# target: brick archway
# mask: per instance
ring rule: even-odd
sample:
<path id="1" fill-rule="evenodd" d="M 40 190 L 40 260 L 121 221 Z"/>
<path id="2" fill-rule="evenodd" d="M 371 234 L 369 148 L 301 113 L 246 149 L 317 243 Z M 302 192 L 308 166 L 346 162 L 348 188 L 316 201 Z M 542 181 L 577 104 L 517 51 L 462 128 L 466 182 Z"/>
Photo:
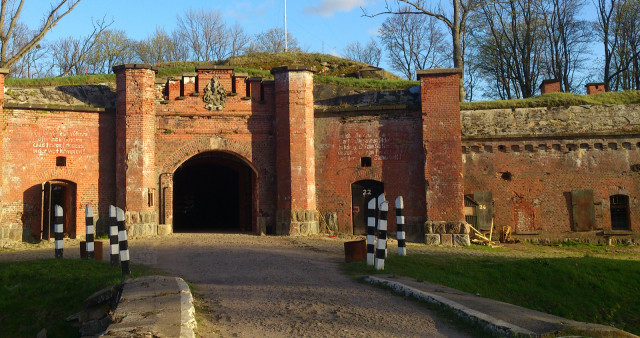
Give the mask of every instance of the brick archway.
<path id="1" fill-rule="evenodd" d="M 234 186 L 240 201 L 234 206 L 247 212 L 238 212 L 238 226 L 232 231 L 257 231 L 257 215 L 259 208 L 259 195 L 260 175 L 256 165 L 250 161 L 251 155 L 251 148 L 244 143 L 216 136 L 209 138 L 203 138 L 192 142 L 180 148 L 173 153 L 163 167 L 163 173 L 159 176 L 160 196 L 160 224 L 172 224 L 174 231 L 180 231 L 180 221 L 181 215 L 173 214 L 176 203 L 183 205 L 184 201 L 176 200 L 184 197 L 184 187 L 176 187 L 176 174 L 179 182 L 184 182 L 186 178 L 180 176 L 181 168 L 193 167 L 195 162 L 207 162 L 206 157 L 213 158 L 208 165 L 209 170 L 236 176 L 228 170 L 238 173 L 238 178 L 242 183 Z M 209 176 L 198 183 L 209 184 L 210 189 L 214 190 Z M 228 183 L 221 180 L 220 184 Z M 191 185 L 196 185 L 194 180 Z M 192 168 L 187 170 L 197 170 Z M 213 231 L 217 229 L 207 229 Z M 201 163 L 197 165 L 206 165 Z"/>

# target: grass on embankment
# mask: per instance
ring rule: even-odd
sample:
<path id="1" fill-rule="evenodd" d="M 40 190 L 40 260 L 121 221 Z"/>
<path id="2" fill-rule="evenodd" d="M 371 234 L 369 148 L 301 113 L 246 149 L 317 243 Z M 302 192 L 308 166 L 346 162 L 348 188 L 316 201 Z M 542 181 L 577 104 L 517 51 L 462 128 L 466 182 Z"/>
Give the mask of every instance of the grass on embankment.
<path id="1" fill-rule="evenodd" d="M 385 264 L 385 270 L 381 272 L 407 276 L 447 286 L 471 293 L 575 320 L 610 325 L 640 335 L 640 261 L 599 258 L 589 256 L 566 258 L 512 258 L 501 256 L 471 255 L 446 253 L 408 255 L 406 258 L 391 254 Z M 350 273 L 362 275 L 379 273 L 362 262 L 346 264 L 347 269 Z"/>
<path id="2" fill-rule="evenodd" d="M 110 266 L 109 262 L 99 262 L 92 260 L 64 259 L 48 259 L 41 260 L 0 263 L 0 337 L 34 337 L 41 329 L 46 328 L 48 337 L 79 337 L 79 331 L 66 322 L 65 318 L 81 310 L 85 299 L 95 292 L 111 285 L 121 282 L 121 270 Z M 134 265 L 132 269 L 133 277 L 149 274 L 151 270 L 144 266 Z"/>
<path id="3" fill-rule="evenodd" d="M 640 91 L 636 90 L 628 90 L 620 92 L 610 92 L 592 95 L 584 95 L 569 93 L 551 93 L 524 99 L 484 101 L 465 102 L 461 103 L 461 110 L 507 109 L 537 107 L 549 107 L 608 104 L 640 104 Z"/>

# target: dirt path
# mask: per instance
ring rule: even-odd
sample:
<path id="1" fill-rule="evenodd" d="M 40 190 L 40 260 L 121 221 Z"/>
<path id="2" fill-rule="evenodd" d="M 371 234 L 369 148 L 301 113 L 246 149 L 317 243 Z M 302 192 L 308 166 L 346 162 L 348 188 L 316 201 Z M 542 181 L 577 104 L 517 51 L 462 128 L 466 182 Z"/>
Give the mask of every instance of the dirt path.
<path id="1" fill-rule="evenodd" d="M 407 336 L 436 337 L 440 336 L 457 337 L 466 336 L 444 319 L 440 318 L 421 305 L 380 289 L 358 283 L 341 273 L 339 264 L 342 259 L 342 241 L 301 238 L 273 237 L 260 237 L 247 235 L 195 234 L 178 234 L 170 237 L 133 241 L 130 246 L 132 261 L 153 265 L 179 275 L 191 283 L 198 301 L 199 323 L 199 334 L 204 337 L 215 336 L 231 337 L 236 336 L 363 336 L 376 337 Z"/>

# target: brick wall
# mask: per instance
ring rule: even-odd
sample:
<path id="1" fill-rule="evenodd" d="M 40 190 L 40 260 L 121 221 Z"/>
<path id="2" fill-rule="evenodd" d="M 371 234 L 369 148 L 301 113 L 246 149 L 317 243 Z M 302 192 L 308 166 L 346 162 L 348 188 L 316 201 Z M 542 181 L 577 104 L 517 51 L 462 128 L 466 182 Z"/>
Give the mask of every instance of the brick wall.
<path id="1" fill-rule="evenodd" d="M 571 192 L 575 190 L 594 190 L 595 224 L 594 230 L 611 230 L 611 216 L 609 210 L 609 196 L 616 194 L 629 195 L 631 230 L 637 233 L 640 229 L 640 215 L 638 211 L 640 187 L 636 165 L 640 163 L 639 137 L 614 136 L 598 138 L 583 138 L 577 136 L 564 138 L 488 139 L 466 139 L 464 143 L 465 194 L 478 190 L 490 190 L 493 194 L 496 229 L 509 225 L 517 232 L 531 232 L 543 237 L 560 238 L 572 238 L 579 235 L 574 233 Z"/>
<path id="2" fill-rule="evenodd" d="M 374 180 L 384 183 L 386 197 L 389 201 L 389 215 L 395 215 L 395 198 L 400 195 L 404 197 L 406 224 L 420 227 L 425 220 L 424 171 L 421 143 L 419 141 L 422 137 L 420 113 L 415 111 L 393 110 L 345 111 L 325 113 L 316 112 L 315 130 L 316 160 L 316 179 L 318 208 L 323 215 L 327 213 L 337 213 L 338 231 L 345 233 L 353 233 L 352 183 L 363 180 Z M 390 231 L 395 231 L 396 224 L 395 217 L 389 217 L 388 224 Z M 371 157 L 371 167 L 363 167 L 361 161 L 363 157 Z"/>
<path id="3" fill-rule="evenodd" d="M 61 180 L 74 183 L 76 187 L 76 230 L 69 235 L 81 236 L 85 234 L 84 209 L 86 204 L 92 205 L 99 215 L 99 229 L 108 214 L 108 205 L 113 203 L 115 198 L 115 119 L 113 113 L 93 112 L 55 111 L 12 109 L 5 108 L 3 112 L 4 130 L 2 144 L 2 215 L 0 223 L 4 226 L 22 225 L 26 231 L 39 239 L 41 226 L 42 183 L 53 180 Z M 56 166 L 56 159 L 59 155 L 66 157 L 66 167 Z"/>
<path id="4" fill-rule="evenodd" d="M 462 71 L 458 69 L 432 69 L 434 70 L 418 71 L 418 77 L 421 82 L 422 138 L 425 156 L 424 173 L 426 196 L 427 220 L 432 221 L 464 221 L 463 208 L 463 172 L 460 149 L 461 145 L 461 129 L 459 99 L 459 79 Z"/>

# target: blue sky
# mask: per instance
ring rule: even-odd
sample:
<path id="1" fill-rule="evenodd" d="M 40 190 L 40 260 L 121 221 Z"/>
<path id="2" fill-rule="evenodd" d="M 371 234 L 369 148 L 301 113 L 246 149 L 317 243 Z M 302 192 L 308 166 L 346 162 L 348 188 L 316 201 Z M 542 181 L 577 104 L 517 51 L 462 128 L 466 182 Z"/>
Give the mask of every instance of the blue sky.
<path id="1" fill-rule="evenodd" d="M 284 0 L 241 0 L 237 1 L 201 0 L 82 0 L 73 12 L 61 20 L 45 39 L 51 41 L 71 35 L 79 37 L 88 34 L 91 29 L 91 20 L 105 16 L 115 21 L 110 28 L 125 30 L 130 38 L 141 39 L 146 37 L 158 27 L 163 27 L 169 32 L 175 28 L 177 15 L 181 15 L 190 8 L 198 9 L 202 8 L 220 11 L 230 25 L 236 22 L 242 25 L 247 33 L 254 34 L 273 27 L 283 26 Z M 377 34 L 377 30 L 385 17 L 381 16 L 374 18 L 363 17 L 361 6 L 372 12 L 383 9 L 384 0 L 287 0 L 288 31 L 305 47 L 311 52 L 323 52 L 329 54 L 340 55 L 347 44 L 356 41 L 366 42 Z M 26 0 L 23 10 L 22 20 L 30 27 L 35 28 L 49 8 L 50 0 Z M 593 20 L 595 16 L 593 3 L 588 0 L 584 12 L 585 18 Z M 381 66 L 391 71 L 383 56 Z M 596 43 L 594 47 L 595 53 L 599 55 L 600 44 Z"/>
<path id="2" fill-rule="evenodd" d="M 251 0 L 229 1 L 195 0 L 184 1 L 154 0 L 84 0 L 53 29 L 46 39 L 51 40 L 70 35 L 81 36 L 89 32 L 91 25 L 91 18 L 105 17 L 115 20 L 111 28 L 125 30 L 130 38 L 139 39 L 144 38 L 158 27 L 163 27 L 170 32 L 175 27 L 177 15 L 182 14 L 190 8 L 198 9 L 202 8 L 220 11 L 229 24 L 236 22 L 242 25 L 247 33 L 255 34 L 272 27 L 283 26 L 284 0 Z M 360 6 L 380 7 L 383 2 L 378 0 L 287 0 L 288 30 L 301 44 L 314 52 L 322 52 L 324 43 L 324 52 L 338 54 L 348 43 L 358 40 L 366 42 L 377 30 L 384 18 L 363 18 Z M 24 6 L 22 19 L 31 27 L 37 26 L 48 6 L 43 6 L 48 0 L 27 0 Z"/>

